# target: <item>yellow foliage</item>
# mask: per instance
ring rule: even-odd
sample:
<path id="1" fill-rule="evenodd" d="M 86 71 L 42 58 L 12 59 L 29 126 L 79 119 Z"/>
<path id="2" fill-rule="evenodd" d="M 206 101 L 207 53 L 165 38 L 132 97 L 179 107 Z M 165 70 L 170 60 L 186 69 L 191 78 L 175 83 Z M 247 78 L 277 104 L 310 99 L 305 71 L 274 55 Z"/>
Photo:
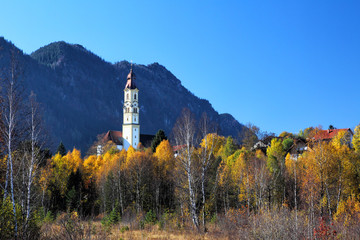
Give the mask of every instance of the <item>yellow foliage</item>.
<path id="1" fill-rule="evenodd" d="M 231 170 L 229 166 L 223 160 L 220 164 L 219 169 L 220 167 L 219 176 L 219 185 L 225 188 L 228 188 L 231 184 L 232 183 L 231 178 Z"/>
<path id="2" fill-rule="evenodd" d="M 352 144 L 355 150 L 359 155 L 360 153 L 360 125 L 357 125 L 354 130 L 354 136 L 353 134 Z"/>
<path id="3" fill-rule="evenodd" d="M 232 180 L 236 185 L 239 191 L 239 196 L 238 194 L 239 201 L 243 201 L 249 198 L 251 193 L 250 192 L 254 184 L 254 176 L 252 173 L 252 166 L 250 160 L 253 156 L 253 153 L 252 153 L 248 151 L 243 147 L 240 151 L 238 156 L 235 160 L 234 164 L 231 168 L 231 176 Z"/>
<path id="4" fill-rule="evenodd" d="M 68 152 L 65 156 L 62 156 L 58 153 L 54 156 L 51 158 L 52 176 L 51 181 L 57 186 L 60 191 L 60 192 L 63 196 L 66 192 L 67 188 L 67 182 L 71 172 L 75 172 L 80 168 L 82 167 L 82 162 L 81 155 L 80 151 L 74 148 L 72 152 Z"/>
<path id="5" fill-rule="evenodd" d="M 360 203 L 356 198 L 354 195 L 352 195 L 348 197 L 346 201 L 342 200 L 341 200 L 337 209 L 337 211 L 334 216 L 334 220 L 341 222 L 346 226 L 351 224 L 360 220 Z"/>
<path id="6" fill-rule="evenodd" d="M 127 151 L 127 155 L 126 162 L 128 162 L 131 157 L 132 159 L 134 152 L 135 154 L 135 149 L 131 146 L 130 146 Z"/>
<path id="7" fill-rule="evenodd" d="M 261 159 L 265 157 L 265 155 L 262 151 L 258 149 L 258 151 L 257 149 L 255 155 L 256 157 L 257 158 Z"/>
<path id="8" fill-rule="evenodd" d="M 301 158 L 300 156 L 297 161 L 291 158 L 291 154 L 289 152 L 286 156 L 285 161 L 285 166 L 287 171 L 290 175 L 291 177 L 295 177 L 295 170 L 296 172 L 297 178 L 299 174 L 298 172 L 299 172 L 298 168 L 299 164 L 299 158 Z"/>
<path id="9" fill-rule="evenodd" d="M 50 168 L 47 166 L 48 167 L 41 168 L 40 171 L 38 179 L 38 183 L 42 191 L 46 191 L 47 187 L 49 183 L 50 177 L 52 174 L 52 168 Z"/>
<path id="10" fill-rule="evenodd" d="M 212 151 L 214 155 L 216 155 L 225 143 L 226 141 L 225 137 L 217 135 L 216 133 L 208 133 L 205 138 L 201 140 L 201 144 L 199 145 L 203 148 L 206 148 L 207 151 Z"/>
<path id="11" fill-rule="evenodd" d="M 345 134 L 339 134 L 337 139 L 329 143 L 321 142 L 314 144 L 312 151 L 306 153 L 298 160 L 299 162 L 301 172 L 297 175 L 301 180 L 302 193 L 307 202 L 314 201 L 319 207 L 322 206 L 327 208 L 336 208 L 337 206 L 338 197 L 345 199 L 353 193 L 358 194 L 359 188 L 358 190 L 359 184 L 357 178 L 358 161 L 351 150 L 347 146 L 342 144 L 342 140 Z M 322 199 L 319 198 L 323 195 Z"/>
<path id="12" fill-rule="evenodd" d="M 99 169 L 102 165 L 102 156 L 89 155 L 84 161 L 83 166 L 84 172 L 83 176 L 85 184 L 87 185 L 89 184 L 96 179 L 96 174 L 99 170 Z"/>
<path id="13" fill-rule="evenodd" d="M 285 152 L 284 152 L 281 139 L 274 138 L 271 140 L 271 144 L 267 149 L 267 156 L 271 156 L 271 155 L 277 158 L 277 159 L 281 159 L 284 156 Z"/>
<path id="14" fill-rule="evenodd" d="M 158 174 L 165 176 L 168 171 L 172 169 L 173 169 L 175 163 L 174 160 L 174 154 L 171 146 L 168 140 L 164 140 L 157 146 L 155 154 L 154 155 L 156 159 L 155 165 L 158 170 Z"/>
<path id="15" fill-rule="evenodd" d="M 343 147 L 347 147 L 350 143 L 350 135 L 348 131 L 340 131 L 332 140 L 332 145 L 337 149 L 339 149 Z"/>
<path id="16" fill-rule="evenodd" d="M 75 148 L 74 148 L 72 152 L 68 152 L 64 157 L 65 157 L 69 168 L 75 173 L 76 172 L 78 168 L 80 168 L 82 164 L 81 153 L 80 151 Z"/>

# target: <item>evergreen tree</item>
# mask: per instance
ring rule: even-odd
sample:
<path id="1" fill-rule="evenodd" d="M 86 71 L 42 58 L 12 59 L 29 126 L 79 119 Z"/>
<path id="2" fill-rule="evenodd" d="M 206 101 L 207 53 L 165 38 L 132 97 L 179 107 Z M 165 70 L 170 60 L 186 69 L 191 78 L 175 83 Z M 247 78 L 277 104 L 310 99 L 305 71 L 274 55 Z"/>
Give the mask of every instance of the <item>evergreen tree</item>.
<path id="1" fill-rule="evenodd" d="M 151 147 L 153 152 L 156 152 L 156 149 L 159 144 L 164 140 L 167 140 L 167 138 L 164 131 L 161 128 L 156 134 L 153 140 L 152 139 Z"/>
<path id="2" fill-rule="evenodd" d="M 66 155 L 66 149 L 63 143 L 61 142 L 63 141 L 61 141 L 57 149 L 56 153 L 58 153 L 62 156 Z"/>

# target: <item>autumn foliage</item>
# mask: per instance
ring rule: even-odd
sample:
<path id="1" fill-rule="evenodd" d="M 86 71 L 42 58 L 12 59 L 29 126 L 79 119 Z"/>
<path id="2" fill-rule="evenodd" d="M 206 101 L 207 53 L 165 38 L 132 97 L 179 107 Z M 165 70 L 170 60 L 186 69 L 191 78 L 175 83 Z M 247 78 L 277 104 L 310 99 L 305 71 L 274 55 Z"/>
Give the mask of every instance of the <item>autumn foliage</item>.
<path id="1" fill-rule="evenodd" d="M 55 220 L 66 230 L 72 223 L 73 231 L 82 231 L 87 228 L 80 219 L 97 218 L 101 220 L 100 236 L 107 236 L 106 229 L 116 224 L 122 224 L 134 229 L 148 229 L 156 223 L 160 229 L 197 229 L 197 232 L 208 232 L 214 236 L 231 237 L 240 231 L 249 239 L 268 238 L 316 239 L 343 238 L 352 238 L 359 235 L 360 207 L 360 155 L 358 151 L 356 135 L 360 133 L 358 127 L 352 140 L 353 145 L 348 144 L 350 140 L 346 134 L 339 134 L 330 141 L 318 141 L 309 139 L 307 143 L 308 150 L 294 157 L 292 150 L 297 142 L 296 136 L 287 134 L 282 137 L 272 139 L 266 150 L 248 148 L 250 145 L 238 145 L 231 137 L 225 138 L 214 133 L 208 133 L 202 138 L 176 149 L 176 155 L 169 140 L 164 140 L 159 143 L 154 151 L 150 148 L 120 150 L 111 143 L 107 143 L 102 154 L 82 157 L 79 150 L 74 149 L 63 154 L 57 153 L 49 158 L 39 167 L 35 182 L 39 198 L 35 206 L 36 212 L 44 225 L 53 229 L 48 224 Z M 11 206 L 7 200 L 0 211 L 4 212 L 4 216 L 11 216 Z M 2 158 L 1 167 L 6 167 L 6 158 Z M 194 225 L 194 213 L 197 218 L 197 226 Z M 61 235 L 60 229 L 57 234 Z"/>

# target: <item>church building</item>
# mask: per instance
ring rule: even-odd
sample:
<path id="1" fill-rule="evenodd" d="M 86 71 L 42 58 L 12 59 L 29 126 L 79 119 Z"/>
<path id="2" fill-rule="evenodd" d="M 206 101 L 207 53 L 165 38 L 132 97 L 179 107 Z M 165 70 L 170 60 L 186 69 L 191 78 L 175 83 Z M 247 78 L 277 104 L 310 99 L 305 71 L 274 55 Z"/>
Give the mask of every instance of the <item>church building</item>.
<path id="1" fill-rule="evenodd" d="M 127 150 L 131 144 L 136 150 L 138 144 L 140 140 L 140 135 L 139 112 L 139 107 L 138 103 L 139 95 L 138 96 L 139 91 L 136 86 L 135 81 L 136 77 L 131 67 L 130 73 L 128 74 L 126 83 L 124 91 L 124 95 L 123 118 L 122 132 L 123 142 L 123 147 Z"/>
<path id="2" fill-rule="evenodd" d="M 106 142 L 111 141 L 116 145 L 119 150 L 125 149 L 126 150 L 131 146 L 136 149 L 141 141 L 143 146 L 147 147 L 151 145 L 151 142 L 154 137 L 154 135 L 140 134 L 140 122 L 139 115 L 140 111 L 139 100 L 139 90 L 135 83 L 136 76 L 131 65 L 131 68 L 127 78 L 124 90 L 123 120 L 122 131 L 109 130 L 105 135 L 103 139 Z M 98 154 L 101 154 L 102 149 L 101 145 L 98 145 Z"/>

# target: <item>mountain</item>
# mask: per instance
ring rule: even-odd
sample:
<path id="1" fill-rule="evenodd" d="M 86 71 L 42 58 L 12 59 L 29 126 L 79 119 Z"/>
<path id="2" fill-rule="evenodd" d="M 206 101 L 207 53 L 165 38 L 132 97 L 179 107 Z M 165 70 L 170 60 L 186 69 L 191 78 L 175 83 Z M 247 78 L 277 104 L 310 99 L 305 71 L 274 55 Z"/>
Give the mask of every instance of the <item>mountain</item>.
<path id="1" fill-rule="evenodd" d="M 78 44 L 70 44 L 61 41 L 52 43 L 37 50 L 29 55 L 25 54 L 15 46 L 3 38 L 0 38 L 0 68 L 5 72 L 9 67 L 11 59 L 11 51 L 15 50 L 17 59 L 23 73 L 22 78 L 27 94 L 32 91 L 37 95 L 37 99 L 42 105 L 45 124 L 52 143 L 52 150 L 61 140 L 69 150 L 75 146 L 85 152 L 96 139 L 96 136 L 109 130 L 122 130 L 122 122 L 123 91 L 130 66 L 129 62 L 123 61 L 112 64 L 102 59 Z M 176 120 L 184 107 L 189 108 L 198 119 L 204 111 L 212 121 L 216 122 L 220 129 L 220 134 L 238 139 L 244 127 L 229 114 L 220 114 L 214 110 L 209 101 L 197 97 L 183 86 L 175 76 L 163 66 L 157 63 L 147 65 L 133 64 L 133 70 L 136 75 L 136 83 L 139 90 L 140 116 L 141 132 L 145 134 L 155 134 L 159 129 L 163 129 L 169 136 Z"/>

